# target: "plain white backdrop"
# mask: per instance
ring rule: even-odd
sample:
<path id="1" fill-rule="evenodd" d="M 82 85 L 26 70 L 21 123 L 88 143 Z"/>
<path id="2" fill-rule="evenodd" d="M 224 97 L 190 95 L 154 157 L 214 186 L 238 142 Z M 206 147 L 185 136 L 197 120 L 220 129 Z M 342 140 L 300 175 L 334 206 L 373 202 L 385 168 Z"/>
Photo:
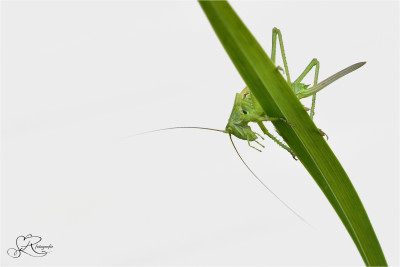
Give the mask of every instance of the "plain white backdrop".
<path id="1" fill-rule="evenodd" d="M 182 126 L 199 126 L 223 129 L 231 112 L 234 97 L 245 85 L 221 45 L 197 2 L 94 2 L 25 2 L 3 1 L 1 15 L 2 29 L 1 56 L 2 118 L 1 249 L 2 265 L 16 266 L 31 265 L 266 265 L 362 266 L 363 262 L 353 242 L 324 195 L 302 165 L 270 140 L 265 140 L 266 149 L 260 153 L 248 147 L 246 142 L 234 140 L 246 161 L 271 189 L 311 224 L 311 228 L 294 216 L 254 179 L 235 154 L 227 136 L 219 133 L 196 130 L 179 130 L 160 132 L 123 139 L 127 135 L 165 127 Z M 399 265 L 398 109 L 399 37 L 399 2 L 268 2 L 240 1 L 231 4 L 264 48 L 270 54 L 272 27 L 278 27 L 282 31 L 290 73 L 295 78 L 315 56 L 321 61 L 320 80 L 356 62 L 367 61 L 366 65 L 323 90 L 317 97 L 316 124 L 329 135 L 329 144 L 350 177 L 368 213 L 389 264 Z M 41 259 L 23 255 L 16 260 L 8 256 L 6 250 L 13 246 L 18 235 L 41 235 L 44 244 L 53 244 L 53 251 Z"/>

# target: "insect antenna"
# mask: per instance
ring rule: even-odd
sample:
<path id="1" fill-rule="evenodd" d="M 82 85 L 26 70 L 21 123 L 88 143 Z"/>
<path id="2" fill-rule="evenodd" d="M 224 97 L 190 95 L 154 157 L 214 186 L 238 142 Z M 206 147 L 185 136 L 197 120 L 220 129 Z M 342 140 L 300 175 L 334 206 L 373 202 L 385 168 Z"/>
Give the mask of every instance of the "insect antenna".
<path id="1" fill-rule="evenodd" d="M 310 224 L 303 218 L 298 214 L 289 206 L 282 200 L 265 184 L 250 168 L 243 159 L 237 149 L 233 141 L 231 134 L 229 134 L 230 139 L 233 146 L 237 154 L 243 163 L 246 167 L 261 184 L 272 194 L 284 205 L 295 215 L 304 222 L 311 227 L 313 226 Z"/>
<path id="2" fill-rule="evenodd" d="M 228 133 L 226 131 L 217 129 L 203 127 L 187 126 L 177 126 L 179 127 L 174 127 L 164 128 L 148 131 L 135 134 L 123 137 L 120 139 L 125 139 L 131 137 L 139 135 L 146 134 L 154 132 L 170 130 L 179 129 L 197 129 L 215 131 L 224 133 Z"/>

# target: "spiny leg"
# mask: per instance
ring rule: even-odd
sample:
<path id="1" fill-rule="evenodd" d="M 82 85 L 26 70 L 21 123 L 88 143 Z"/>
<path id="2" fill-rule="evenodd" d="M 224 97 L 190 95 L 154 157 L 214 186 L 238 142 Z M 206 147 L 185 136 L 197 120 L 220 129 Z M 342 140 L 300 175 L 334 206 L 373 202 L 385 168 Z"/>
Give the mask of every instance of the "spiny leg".
<path id="1" fill-rule="evenodd" d="M 285 52 L 283 44 L 282 37 L 280 30 L 274 27 L 273 29 L 272 40 L 272 44 L 271 59 L 274 65 L 275 65 L 276 53 L 276 37 L 278 36 L 280 47 L 281 52 L 284 65 L 284 67 L 288 83 L 291 84 L 289 72 L 286 59 Z"/>
<path id="2" fill-rule="evenodd" d="M 283 143 L 268 131 L 264 124 L 262 122 L 258 122 L 259 127 L 260 127 L 264 134 L 271 138 L 271 139 L 284 149 L 290 153 L 295 160 L 297 160 L 296 156 L 292 150 L 288 146 Z"/>
<path id="3" fill-rule="evenodd" d="M 313 67 L 315 66 L 314 85 L 312 86 L 315 86 L 318 82 L 318 77 L 320 64 L 318 60 L 315 57 L 309 64 L 299 77 L 294 81 L 294 83 L 298 83 L 302 81 L 306 75 L 310 72 Z M 312 104 L 310 114 L 312 121 L 315 113 L 315 108 L 316 94 L 314 94 L 312 98 Z"/>

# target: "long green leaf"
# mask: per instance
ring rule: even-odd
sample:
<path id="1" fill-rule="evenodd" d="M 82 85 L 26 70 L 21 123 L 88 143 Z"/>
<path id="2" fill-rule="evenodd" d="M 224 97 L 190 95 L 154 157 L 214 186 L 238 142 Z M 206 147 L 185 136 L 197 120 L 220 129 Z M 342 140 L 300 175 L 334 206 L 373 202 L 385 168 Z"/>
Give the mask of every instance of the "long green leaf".
<path id="1" fill-rule="evenodd" d="M 371 266 L 387 266 L 384 255 L 366 212 L 350 180 L 341 165 L 298 99 L 270 59 L 228 3 L 224 1 L 200 1 L 201 6 L 224 47 L 243 79 L 266 113 L 272 117 L 282 117 L 295 124 L 293 128 L 283 122 L 273 122 L 275 126 L 283 138 L 295 153 L 301 162 L 317 183 L 339 216 L 358 249 L 366 265 Z"/>

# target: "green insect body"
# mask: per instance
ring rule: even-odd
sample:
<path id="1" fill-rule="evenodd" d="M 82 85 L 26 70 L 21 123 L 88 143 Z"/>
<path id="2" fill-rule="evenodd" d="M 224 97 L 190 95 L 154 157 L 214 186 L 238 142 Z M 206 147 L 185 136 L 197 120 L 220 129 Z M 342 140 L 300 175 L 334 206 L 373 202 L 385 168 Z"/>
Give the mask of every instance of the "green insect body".
<path id="1" fill-rule="evenodd" d="M 259 151 L 260 150 L 251 145 L 250 142 L 253 141 L 264 147 L 263 145 L 259 143 L 256 139 L 259 137 L 263 139 L 259 134 L 253 131 L 249 125 L 250 122 L 261 124 L 263 125 L 260 126 L 265 134 L 271 138 L 286 150 L 290 152 L 294 157 L 294 155 L 290 148 L 285 145 L 281 142 L 274 136 L 268 132 L 262 122 L 265 121 L 285 120 L 280 118 L 276 118 L 268 117 L 265 113 L 256 99 L 252 95 L 248 87 L 245 87 L 241 93 L 236 94 L 235 101 L 231 114 L 229 118 L 228 123 L 225 129 L 226 132 L 233 135 L 242 140 L 247 140 L 249 146 Z"/>
<path id="2" fill-rule="evenodd" d="M 253 97 L 248 87 L 245 87 L 240 93 L 236 94 L 234 105 L 225 130 L 226 133 L 233 135 L 240 139 L 247 140 L 249 146 L 259 151 L 261 151 L 250 144 L 250 142 L 255 142 L 264 148 L 264 146 L 257 141 L 258 137 L 265 139 L 260 135 L 253 131 L 249 125 L 250 122 L 257 123 L 265 135 L 269 137 L 284 149 L 291 153 L 295 159 L 295 156 L 292 150 L 285 144 L 269 132 L 263 123 L 265 121 L 273 121 L 282 120 L 293 126 L 292 124 L 283 118 L 276 118 L 267 116 L 254 96 Z M 315 107 L 315 94 L 333 82 L 365 64 L 365 62 L 357 63 L 333 75 L 321 82 L 317 84 L 319 69 L 319 63 L 317 59 L 313 59 L 299 77 L 292 83 L 290 77 L 284 50 L 282 38 L 280 31 L 275 27 L 273 31 L 271 59 L 275 65 L 277 35 L 279 40 L 280 48 L 284 65 L 284 72 L 286 73 L 286 79 L 293 91 L 299 99 L 311 96 L 313 97 L 311 109 L 304 108 L 310 111 L 310 117 L 313 119 Z M 315 67 L 314 84 L 312 87 L 301 82 L 314 66 Z M 283 70 L 281 67 L 277 67 L 278 70 Z M 321 131 L 320 129 L 321 134 L 326 135 Z"/>
<path id="3" fill-rule="evenodd" d="M 268 131 L 263 122 L 268 121 L 276 121 L 280 120 L 285 122 L 292 126 L 295 126 L 284 118 L 269 117 L 264 111 L 259 103 L 251 93 L 247 86 L 240 93 L 236 94 L 234 105 L 225 130 L 193 126 L 182 126 L 166 128 L 136 134 L 133 136 L 147 133 L 161 131 L 176 129 L 196 129 L 216 131 L 224 133 L 228 133 L 232 144 L 237 154 L 243 163 L 258 181 L 278 199 L 284 205 L 303 221 L 307 222 L 284 202 L 252 171 L 243 159 L 236 148 L 232 139 L 232 134 L 240 139 L 247 140 L 249 146 L 259 151 L 259 149 L 251 145 L 250 142 L 255 142 L 262 147 L 265 147 L 257 141 L 258 137 L 264 139 L 262 136 L 252 130 L 248 123 L 257 123 L 263 133 L 274 141 L 280 146 L 289 152 L 296 159 L 294 152 L 284 143 Z M 284 69 L 278 66 L 277 70 L 285 71 L 286 79 L 293 91 L 299 99 L 312 96 L 312 104 L 311 109 L 304 108 L 310 111 L 310 116 L 313 120 L 315 105 L 315 94 L 336 80 L 366 64 L 362 62 L 353 65 L 333 75 L 321 82 L 317 83 L 319 68 L 319 63 L 317 59 L 313 59 L 299 77 L 293 82 L 291 82 L 283 45 L 281 33 L 277 28 L 273 28 L 271 61 L 275 64 L 277 36 L 278 37 L 281 52 L 284 65 Z M 301 82 L 303 78 L 315 67 L 314 83 L 312 87 Z M 325 135 L 321 130 L 321 134 Z"/>

